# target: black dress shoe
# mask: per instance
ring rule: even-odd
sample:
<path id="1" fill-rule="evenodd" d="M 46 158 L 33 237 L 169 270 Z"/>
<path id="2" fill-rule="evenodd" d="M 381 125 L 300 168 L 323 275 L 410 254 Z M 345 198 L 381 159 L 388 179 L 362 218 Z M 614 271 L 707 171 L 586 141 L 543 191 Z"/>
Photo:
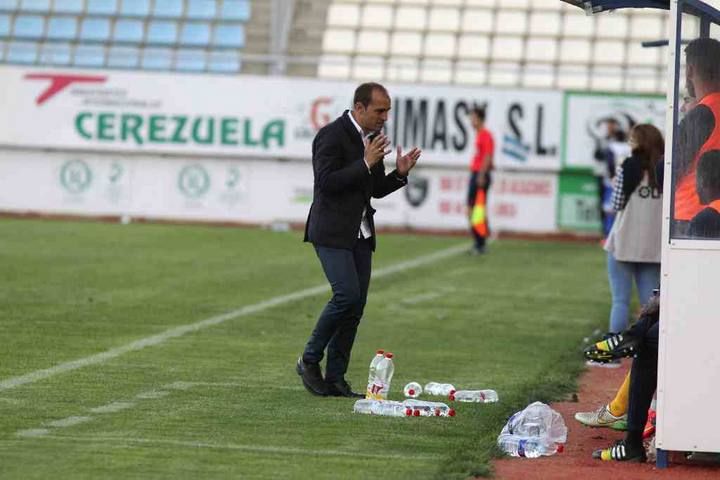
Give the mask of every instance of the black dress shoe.
<path id="1" fill-rule="evenodd" d="M 340 380 L 335 382 L 330 383 L 326 383 L 327 387 L 327 395 L 332 396 L 352 398 L 365 398 L 364 394 L 357 393 L 352 391 L 350 384 L 344 380 Z"/>
<path id="2" fill-rule="evenodd" d="M 296 366 L 296 371 L 301 378 L 304 386 L 311 394 L 319 396 L 328 396 L 327 385 L 324 381 L 320 367 L 318 364 L 307 363 L 303 361 L 302 356 L 298 360 Z"/>

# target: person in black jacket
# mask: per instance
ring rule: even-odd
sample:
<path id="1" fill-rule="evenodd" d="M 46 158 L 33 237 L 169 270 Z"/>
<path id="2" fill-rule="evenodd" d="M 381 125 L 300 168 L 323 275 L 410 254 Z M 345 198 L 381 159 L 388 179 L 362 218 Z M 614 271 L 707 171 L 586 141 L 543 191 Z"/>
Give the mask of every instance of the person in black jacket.
<path id="1" fill-rule="evenodd" d="M 313 244 L 326 276 L 332 288 L 332 297 L 323 310 L 295 368 L 309 393 L 322 396 L 363 397 L 353 392 L 345 377 L 353 344 L 366 301 L 371 271 L 371 257 L 376 245 L 373 216 L 375 212 L 370 203 L 370 197 L 381 198 L 406 185 L 408 172 L 415 166 L 421 152 L 417 147 L 405 154 L 397 147 L 396 169 L 386 175 L 383 157 L 390 152 L 388 137 L 382 133 L 391 105 L 389 94 L 381 84 L 365 83 L 356 88 L 352 111 L 346 111 L 337 119 L 319 130 L 313 142 L 312 155 L 314 178 L 313 200 L 306 225 L 304 240 Z M 324 379 L 319 364 L 323 358 L 327 349 L 326 373 Z"/>

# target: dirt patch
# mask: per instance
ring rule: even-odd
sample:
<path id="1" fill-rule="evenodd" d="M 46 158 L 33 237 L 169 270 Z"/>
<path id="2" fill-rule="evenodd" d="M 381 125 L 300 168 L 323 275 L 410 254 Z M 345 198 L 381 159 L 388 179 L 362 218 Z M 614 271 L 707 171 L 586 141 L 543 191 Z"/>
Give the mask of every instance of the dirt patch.
<path id="1" fill-rule="evenodd" d="M 623 433 L 605 428 L 596 429 L 585 427 L 574 420 L 574 414 L 579 411 L 590 411 L 611 400 L 629 368 L 630 362 L 626 361 L 621 368 L 612 369 L 595 367 L 587 369 L 580 382 L 577 402 L 563 402 L 552 404 L 553 408 L 562 414 L 568 427 L 568 441 L 563 452 L 554 456 L 535 459 L 515 458 L 505 458 L 494 461 L 495 478 L 505 480 L 612 480 L 619 479 L 646 480 L 652 479 L 707 480 L 720 478 L 720 467 L 716 466 L 697 465 L 686 462 L 682 454 L 674 452 L 670 457 L 670 467 L 666 469 L 657 469 L 654 463 L 640 464 L 628 464 L 617 462 L 605 462 L 592 459 L 591 455 L 594 450 L 606 447 L 623 437 Z"/>

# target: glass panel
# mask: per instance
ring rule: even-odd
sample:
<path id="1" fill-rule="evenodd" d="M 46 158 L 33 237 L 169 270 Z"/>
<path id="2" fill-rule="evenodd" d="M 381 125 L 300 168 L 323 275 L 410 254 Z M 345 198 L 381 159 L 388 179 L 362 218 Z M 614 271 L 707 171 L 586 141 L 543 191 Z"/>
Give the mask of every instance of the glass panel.
<path id="1" fill-rule="evenodd" d="M 33 42 L 11 42 L 8 46 L 6 61 L 9 63 L 32 64 L 36 63 L 38 50 L 38 44 Z"/>
<path id="2" fill-rule="evenodd" d="M 110 29 L 110 24 L 108 19 L 94 18 L 86 18 L 82 21 L 80 38 L 86 40 L 106 41 L 109 37 Z"/>
<path id="3" fill-rule="evenodd" d="M 56 0 L 53 5 L 53 11 L 60 13 L 74 13 L 76 14 L 83 13 L 84 4 L 84 0 Z"/>
<path id="4" fill-rule="evenodd" d="M 68 65 L 71 60 L 71 45 L 67 43 L 48 42 L 43 45 L 40 55 L 39 63 L 46 65 Z"/>
<path id="5" fill-rule="evenodd" d="M 132 16 L 147 16 L 150 11 L 150 5 L 149 0 L 122 0 L 121 4 L 120 13 L 121 15 Z"/>
<path id="6" fill-rule="evenodd" d="M 183 13 L 183 0 L 155 0 L 153 11 L 153 15 L 160 17 L 175 18 L 181 18 Z"/>
<path id="7" fill-rule="evenodd" d="M 105 61 L 105 50 L 103 46 L 87 45 L 78 45 L 75 51 L 74 64 L 78 66 L 95 67 L 103 66 Z"/>
<path id="8" fill-rule="evenodd" d="M 201 50 L 178 50 L 177 53 L 176 62 L 175 66 L 177 70 L 194 71 L 204 71 L 206 67 L 206 63 L 205 52 Z"/>
<path id="9" fill-rule="evenodd" d="M 33 38 L 42 38 L 44 27 L 44 18 L 40 16 L 30 15 L 20 15 L 15 18 L 14 35 L 18 37 Z"/>
<path id="10" fill-rule="evenodd" d="M 147 48 L 143 50 L 142 68 L 152 70 L 169 70 L 171 67 L 173 58 L 173 54 L 172 50 L 165 48 Z"/>
<path id="11" fill-rule="evenodd" d="M 247 21 L 250 17 L 250 5 L 248 1 L 244 0 L 224 0 L 222 5 L 221 18 L 225 20 L 232 20 Z"/>
<path id="12" fill-rule="evenodd" d="M 77 34 L 77 20 L 72 17 L 53 17 L 49 19 L 48 30 L 48 38 L 55 39 L 74 39 Z"/>
<path id="13" fill-rule="evenodd" d="M 148 35 L 147 39 L 148 43 L 167 44 L 177 43 L 177 25 L 175 22 L 165 21 L 153 21 L 149 24 L 148 31 Z"/>
<path id="14" fill-rule="evenodd" d="M 195 19 L 210 19 L 216 16 L 217 10 L 217 4 L 216 0 L 189 0 L 187 8 L 187 17 Z"/>
<path id="15" fill-rule="evenodd" d="M 108 15 L 114 15 L 117 11 L 117 0 L 88 0 L 87 7 L 87 13 L 91 14 Z"/>
<path id="16" fill-rule="evenodd" d="M 210 27 L 208 23 L 188 22 L 183 25 L 180 38 L 180 43 L 184 45 L 208 45 L 210 38 Z"/>
<path id="17" fill-rule="evenodd" d="M 144 33 L 143 22 L 139 20 L 120 19 L 116 21 L 113 36 L 114 40 L 121 42 L 130 42 L 137 43 L 142 41 Z"/>
<path id="18" fill-rule="evenodd" d="M 211 51 L 209 57 L 208 70 L 216 72 L 223 72 L 228 73 L 239 72 L 240 68 L 240 63 L 238 55 L 234 52 L 230 51 Z"/>
<path id="19" fill-rule="evenodd" d="M 39 12 L 46 13 L 50 11 L 50 0 L 22 0 L 20 7 L 21 11 L 35 12 Z"/>
<path id="20" fill-rule="evenodd" d="M 220 24 L 215 26 L 215 33 L 213 43 L 218 46 L 236 47 L 240 48 L 244 46 L 245 40 L 244 30 L 242 24 Z"/>
<path id="21" fill-rule="evenodd" d="M 675 78 L 675 84 L 678 94 L 676 101 L 674 139 L 672 160 L 671 238 L 684 239 L 720 240 L 720 133 L 717 127 L 720 123 L 720 88 L 717 83 L 720 76 L 720 42 L 717 38 L 718 28 L 711 28 L 710 33 L 715 37 L 697 38 L 702 32 L 698 19 L 684 14 L 681 27 L 680 69 Z M 720 18 L 713 18 L 712 23 L 720 22 Z"/>
<path id="22" fill-rule="evenodd" d="M 137 68 L 140 58 L 139 49 L 135 47 L 115 46 L 110 48 L 108 56 L 108 66 L 118 68 Z"/>

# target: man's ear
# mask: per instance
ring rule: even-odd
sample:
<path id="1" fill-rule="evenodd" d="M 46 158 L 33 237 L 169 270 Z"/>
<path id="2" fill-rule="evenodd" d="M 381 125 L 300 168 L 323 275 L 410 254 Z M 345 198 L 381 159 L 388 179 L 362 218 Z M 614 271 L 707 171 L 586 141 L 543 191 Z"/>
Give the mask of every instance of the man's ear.
<path id="1" fill-rule="evenodd" d="M 693 79 L 695 75 L 694 72 L 694 65 L 688 64 L 686 66 L 686 77 Z"/>

